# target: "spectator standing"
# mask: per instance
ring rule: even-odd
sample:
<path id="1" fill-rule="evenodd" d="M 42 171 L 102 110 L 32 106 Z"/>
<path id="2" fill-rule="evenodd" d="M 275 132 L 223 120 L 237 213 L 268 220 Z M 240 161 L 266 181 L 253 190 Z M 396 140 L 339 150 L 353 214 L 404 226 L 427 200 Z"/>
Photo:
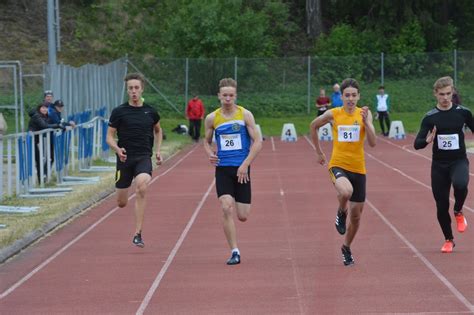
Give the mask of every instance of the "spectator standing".
<path id="1" fill-rule="evenodd" d="M 66 126 L 70 126 L 73 128 L 76 126 L 74 121 L 64 122 L 63 118 L 62 117 L 62 113 L 64 109 L 64 104 L 61 100 L 57 100 L 53 103 L 49 103 L 47 116 L 48 120 L 48 123 L 51 124 L 57 125 L 63 128 Z M 52 136 L 51 145 L 51 163 L 55 162 L 54 161 L 54 143 L 53 138 Z M 49 95 L 45 96 L 45 103 L 49 102 L 47 98 L 46 97 L 48 97 L 49 99 Z M 51 100 L 52 98 L 52 93 L 51 95 Z"/>
<path id="2" fill-rule="evenodd" d="M 49 106 L 53 104 L 53 102 L 54 95 L 52 91 L 52 90 L 45 90 L 44 93 L 43 103 L 46 103 L 48 107 Z"/>
<path id="3" fill-rule="evenodd" d="M 333 108 L 341 107 L 343 105 L 342 96 L 340 90 L 340 85 L 337 83 L 333 85 L 333 92 L 331 96 L 331 104 Z"/>
<path id="4" fill-rule="evenodd" d="M 28 130 L 33 132 L 42 130 L 50 128 L 60 128 L 59 124 L 52 124 L 48 122 L 48 104 L 49 103 L 45 102 L 40 104 L 34 109 L 29 112 L 30 119 L 28 127 Z M 35 158 L 38 183 L 42 182 L 41 181 L 41 173 L 40 166 L 41 168 L 40 153 L 40 135 L 35 135 L 34 137 L 35 147 L 34 145 L 35 153 Z M 43 171 L 46 167 L 44 165 Z M 53 156 L 52 152 L 51 154 L 52 158 Z M 52 138 L 51 141 L 52 144 Z"/>
<path id="5" fill-rule="evenodd" d="M 189 121 L 189 134 L 195 142 L 199 142 L 200 135 L 201 123 L 204 116 L 205 111 L 203 102 L 199 99 L 198 95 L 194 95 L 194 97 L 188 102 L 186 110 L 186 116 Z"/>
<path id="6" fill-rule="evenodd" d="M 319 116 L 323 114 L 330 106 L 331 104 L 331 100 L 326 96 L 324 88 L 320 88 L 320 92 L 319 96 L 316 101 L 316 107 L 318 111 L 317 116 Z"/>
<path id="7" fill-rule="evenodd" d="M 383 136 L 388 136 L 390 128 L 390 121 L 389 117 L 390 105 L 390 99 L 389 95 L 385 93 L 385 90 L 383 85 L 379 86 L 378 93 L 375 98 L 376 109 L 378 116 L 379 121 L 381 130 Z M 386 126 L 386 132 L 385 129 L 385 124 Z"/>

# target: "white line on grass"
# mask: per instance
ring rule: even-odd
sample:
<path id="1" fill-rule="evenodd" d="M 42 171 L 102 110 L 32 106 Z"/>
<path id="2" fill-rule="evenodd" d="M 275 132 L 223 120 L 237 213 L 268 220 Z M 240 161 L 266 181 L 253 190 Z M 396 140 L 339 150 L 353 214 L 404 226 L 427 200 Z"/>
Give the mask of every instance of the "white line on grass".
<path id="1" fill-rule="evenodd" d="M 452 293 L 459 301 L 463 304 L 472 312 L 474 312 L 474 307 L 461 292 L 457 290 L 455 286 L 449 282 L 449 280 L 439 272 L 427 258 L 406 238 L 404 236 L 372 203 L 367 199 L 366 202 L 372 209 L 392 231 L 399 237 L 401 241 L 407 245 L 407 246 L 427 267 Z"/>
<path id="2" fill-rule="evenodd" d="M 160 283 L 172 262 L 193 224 L 202 207 L 215 183 L 215 178 L 208 188 L 206 192 L 199 203 L 190 219 L 167 259 L 146 295 L 136 313 L 137 314 L 143 314 L 158 287 L 159 287 Z"/>
<path id="3" fill-rule="evenodd" d="M 60 249 L 30 272 L 2 293 L 0 295 L 0 300 L 7 296 L 19 287 L 56 258 L 70 247 L 80 240 L 102 222 L 118 210 L 120 208 L 115 207 L 103 216 L 97 221 L 84 231 Z M 159 178 L 165 175 L 173 169 L 178 165 L 193 152 L 195 151 L 196 147 L 189 152 L 163 173 L 157 176 L 150 181 L 150 185 L 154 182 Z M 129 200 L 135 197 L 136 193 L 131 194 L 128 199 Z M 168 160 L 178 153 L 175 153 L 166 160 Z"/>

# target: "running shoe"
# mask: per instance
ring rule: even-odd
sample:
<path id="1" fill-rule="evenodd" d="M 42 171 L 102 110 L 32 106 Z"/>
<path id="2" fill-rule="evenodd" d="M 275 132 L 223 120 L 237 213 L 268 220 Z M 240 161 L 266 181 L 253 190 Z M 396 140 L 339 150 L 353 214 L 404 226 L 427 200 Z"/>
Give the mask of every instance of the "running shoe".
<path id="1" fill-rule="evenodd" d="M 227 265 L 233 265 L 240 264 L 240 256 L 238 252 L 233 252 L 231 257 L 227 260 Z"/>
<path id="2" fill-rule="evenodd" d="M 461 233 L 465 231 L 467 227 L 467 221 L 462 212 L 460 210 L 459 212 L 455 212 L 455 217 L 457 225 L 457 231 Z"/>
<path id="3" fill-rule="evenodd" d="M 339 209 L 336 216 L 335 225 L 338 232 L 342 235 L 344 235 L 346 231 L 346 220 L 347 214 L 346 212 Z"/>
<path id="4" fill-rule="evenodd" d="M 142 238 L 141 233 L 137 233 L 134 237 L 132 243 L 133 241 L 133 244 L 139 247 L 143 248 L 145 245 Z"/>
<path id="5" fill-rule="evenodd" d="M 446 240 L 441 249 L 442 252 L 445 253 L 452 253 L 453 251 L 454 246 L 455 248 L 455 242 L 454 244 L 453 240 Z"/>
<path id="6" fill-rule="evenodd" d="M 345 266 L 349 266 L 354 264 L 354 260 L 351 252 L 350 247 L 348 247 L 344 245 L 342 245 L 341 250 L 343 258 L 343 262 Z"/>

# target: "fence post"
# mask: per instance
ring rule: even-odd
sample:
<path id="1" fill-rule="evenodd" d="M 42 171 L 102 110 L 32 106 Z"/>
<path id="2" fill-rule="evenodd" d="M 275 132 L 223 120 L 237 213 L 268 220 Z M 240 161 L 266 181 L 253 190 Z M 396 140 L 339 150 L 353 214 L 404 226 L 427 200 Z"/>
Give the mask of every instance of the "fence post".
<path id="1" fill-rule="evenodd" d="M 237 83 L 238 79 L 238 58 L 236 55 L 234 58 L 234 79 Z"/>
<path id="2" fill-rule="evenodd" d="M 381 52 L 381 84 L 383 87 L 384 83 L 384 54 L 385 53 Z"/>
<path id="3" fill-rule="evenodd" d="M 453 58 L 454 66 L 453 64 L 454 70 L 454 85 L 457 86 L 457 51 L 458 50 L 454 49 L 453 54 L 454 55 Z"/>
<path id="4" fill-rule="evenodd" d="M 189 79 L 189 58 L 186 58 L 185 61 L 185 96 L 184 111 L 186 114 L 186 108 L 188 101 L 188 97 Z"/>
<path id="5" fill-rule="evenodd" d="M 307 112 L 309 115 L 310 111 L 311 95 L 311 58 L 309 55 L 307 58 L 308 62 L 307 75 Z"/>

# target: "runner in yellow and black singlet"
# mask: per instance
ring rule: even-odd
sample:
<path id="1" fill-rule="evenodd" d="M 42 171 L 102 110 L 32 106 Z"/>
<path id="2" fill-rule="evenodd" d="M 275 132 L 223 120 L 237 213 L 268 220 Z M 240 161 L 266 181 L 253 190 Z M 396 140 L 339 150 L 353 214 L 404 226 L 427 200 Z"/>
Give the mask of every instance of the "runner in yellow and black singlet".
<path id="1" fill-rule="evenodd" d="M 326 164 L 326 157 L 319 144 L 318 129 L 331 121 L 334 136 L 332 156 L 329 165 L 330 176 L 336 190 L 339 203 L 335 224 L 338 232 L 345 235 L 345 239 L 341 249 L 343 257 L 343 262 L 346 266 L 354 264 L 350 246 L 358 230 L 366 193 L 366 172 L 364 152 L 364 141 L 366 137 L 370 146 L 375 146 L 376 142 L 375 130 L 372 121 L 372 115 L 367 107 L 360 108 L 356 106 L 360 98 L 358 81 L 349 78 L 343 81 L 341 85 L 343 107 L 334 108 L 313 120 L 310 126 L 311 135 L 317 154 L 318 162 L 322 165 Z M 348 204 L 350 200 L 350 222 L 346 230 L 346 219 L 348 212 Z"/>

